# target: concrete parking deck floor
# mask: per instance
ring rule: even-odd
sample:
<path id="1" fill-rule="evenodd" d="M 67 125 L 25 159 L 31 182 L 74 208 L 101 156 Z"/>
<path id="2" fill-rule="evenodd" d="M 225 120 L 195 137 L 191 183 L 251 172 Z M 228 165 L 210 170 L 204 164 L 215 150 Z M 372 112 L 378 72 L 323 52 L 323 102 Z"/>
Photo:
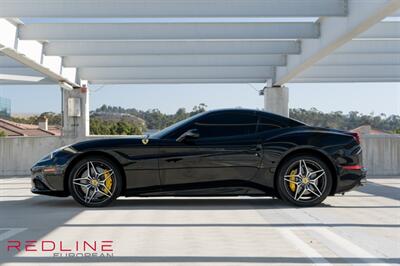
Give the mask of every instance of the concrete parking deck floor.
<path id="1" fill-rule="evenodd" d="M 308 265 L 312 263 L 323 265 L 343 265 L 348 264 L 369 265 L 400 264 L 400 178 L 370 179 L 368 185 L 345 195 L 328 198 L 323 205 L 312 208 L 295 208 L 284 204 L 279 200 L 268 198 L 197 198 L 193 199 L 157 198 L 122 198 L 112 207 L 100 209 L 88 209 L 80 207 L 70 198 L 55 198 L 43 196 L 33 196 L 30 192 L 30 182 L 28 178 L 1 178 L 0 183 L 0 265 L 51 265 L 57 262 L 68 264 L 85 265 L 101 263 L 105 265 L 130 265 L 134 263 L 149 265 L 259 265 L 263 264 L 288 265 Z M 113 257 L 94 257 L 76 258 L 54 257 L 51 252 L 7 252 L 7 243 L 9 239 L 20 240 L 44 240 L 61 241 L 71 245 L 78 239 L 90 241 L 113 240 Z"/>

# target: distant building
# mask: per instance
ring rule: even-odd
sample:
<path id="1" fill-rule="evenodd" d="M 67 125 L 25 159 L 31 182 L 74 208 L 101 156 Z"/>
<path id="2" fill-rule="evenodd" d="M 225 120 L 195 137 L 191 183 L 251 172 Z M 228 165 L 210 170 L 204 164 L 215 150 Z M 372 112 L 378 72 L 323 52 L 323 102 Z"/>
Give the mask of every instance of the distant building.
<path id="1" fill-rule="evenodd" d="M 0 118 L 7 118 L 11 117 L 11 100 L 6 98 L 0 97 Z"/>
<path id="2" fill-rule="evenodd" d="M 0 119 L 0 131 L 4 132 L 6 136 L 11 136 L 15 137 L 20 136 L 61 136 L 61 128 L 58 126 L 54 126 L 48 125 L 48 121 L 46 117 L 41 117 L 39 121 L 38 125 L 25 124 L 13 122 L 5 119 Z"/>

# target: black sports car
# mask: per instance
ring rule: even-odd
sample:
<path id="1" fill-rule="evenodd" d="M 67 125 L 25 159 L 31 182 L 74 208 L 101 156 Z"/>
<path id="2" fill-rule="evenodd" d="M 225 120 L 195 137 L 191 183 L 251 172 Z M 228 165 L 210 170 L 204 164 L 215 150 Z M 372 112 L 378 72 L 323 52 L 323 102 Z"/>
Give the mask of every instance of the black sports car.
<path id="1" fill-rule="evenodd" d="M 106 206 L 120 196 L 274 196 L 292 204 L 300 206 L 313 206 L 322 202 L 327 196 L 347 191 L 362 183 L 365 179 L 366 171 L 362 166 L 360 141 L 357 134 L 331 129 L 312 127 L 291 119 L 262 111 L 239 109 L 226 109 L 204 112 L 177 123 L 153 135 L 141 138 L 125 137 L 84 141 L 55 150 L 32 167 L 32 193 L 59 196 L 72 196 L 76 201 L 85 206 L 92 207 Z"/>

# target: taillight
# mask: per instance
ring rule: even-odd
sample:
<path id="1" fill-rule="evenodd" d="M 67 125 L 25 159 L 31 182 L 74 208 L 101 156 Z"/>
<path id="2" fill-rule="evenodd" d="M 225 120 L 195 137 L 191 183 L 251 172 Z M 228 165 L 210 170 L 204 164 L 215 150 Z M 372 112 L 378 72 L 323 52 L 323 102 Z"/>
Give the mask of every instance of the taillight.
<path id="1" fill-rule="evenodd" d="M 360 135 L 359 134 L 355 132 L 351 132 L 351 134 L 357 143 L 358 144 L 360 144 Z"/>
<path id="2" fill-rule="evenodd" d="M 348 170 L 361 170 L 363 167 L 360 165 L 351 165 L 349 166 L 342 166 L 343 169 Z"/>

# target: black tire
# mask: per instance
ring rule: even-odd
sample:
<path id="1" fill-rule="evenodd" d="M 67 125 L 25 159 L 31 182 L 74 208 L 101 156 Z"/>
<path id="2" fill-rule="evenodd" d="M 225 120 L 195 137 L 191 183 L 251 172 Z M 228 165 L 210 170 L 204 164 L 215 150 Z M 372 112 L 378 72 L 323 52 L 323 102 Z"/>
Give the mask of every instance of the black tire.
<path id="1" fill-rule="evenodd" d="M 276 188 L 278 193 L 284 201 L 293 205 L 301 207 L 310 207 L 315 206 L 323 202 L 330 193 L 332 186 L 332 174 L 329 168 L 325 162 L 316 156 L 304 154 L 288 158 L 282 165 L 279 170 L 276 182 Z M 302 170 L 302 174 L 298 172 Z"/>
<path id="2" fill-rule="evenodd" d="M 73 167 L 70 173 L 68 182 L 69 190 L 73 198 L 80 204 L 86 207 L 104 207 L 109 205 L 121 194 L 122 186 L 122 176 L 118 168 L 114 162 L 103 156 L 88 156 L 77 162 Z M 88 176 L 88 166 L 90 171 Z M 91 180 L 96 178 L 96 182 Z M 111 179 L 111 184 L 109 187 L 110 181 Z"/>

